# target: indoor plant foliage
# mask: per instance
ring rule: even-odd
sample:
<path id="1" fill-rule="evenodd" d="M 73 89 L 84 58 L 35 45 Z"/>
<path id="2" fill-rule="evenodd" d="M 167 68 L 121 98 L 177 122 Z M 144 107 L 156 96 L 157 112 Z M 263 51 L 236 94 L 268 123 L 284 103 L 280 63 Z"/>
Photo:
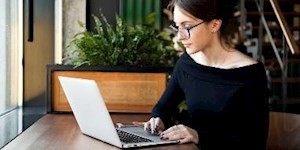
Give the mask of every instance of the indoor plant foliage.
<path id="1" fill-rule="evenodd" d="M 173 46 L 171 32 L 165 29 L 161 30 L 154 27 L 155 18 L 155 14 L 153 13 L 146 17 L 143 24 L 132 26 L 129 25 L 116 14 L 116 26 L 112 27 L 102 13 L 99 17 L 93 16 L 95 23 L 95 33 L 87 31 L 84 24 L 80 23 L 80 24 L 84 29 L 84 31 L 76 34 L 68 47 L 65 57 L 65 63 L 80 66 L 85 64 L 90 65 L 113 66 L 139 66 L 137 67 L 146 66 L 172 66 L 177 59 L 177 56 Z"/>

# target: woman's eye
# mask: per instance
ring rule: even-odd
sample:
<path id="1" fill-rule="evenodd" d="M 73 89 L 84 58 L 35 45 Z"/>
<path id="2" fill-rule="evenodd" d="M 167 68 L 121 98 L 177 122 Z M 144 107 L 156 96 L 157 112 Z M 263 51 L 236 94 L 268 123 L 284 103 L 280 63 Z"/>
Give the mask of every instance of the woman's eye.
<path id="1" fill-rule="evenodd" d="M 191 28 L 191 25 L 185 25 L 184 28 Z"/>

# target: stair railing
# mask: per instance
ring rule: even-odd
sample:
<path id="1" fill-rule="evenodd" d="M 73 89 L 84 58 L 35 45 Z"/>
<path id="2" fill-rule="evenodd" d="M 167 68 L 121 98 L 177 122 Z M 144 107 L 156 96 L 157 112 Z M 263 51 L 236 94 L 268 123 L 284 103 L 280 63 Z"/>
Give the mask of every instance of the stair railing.
<path id="1" fill-rule="evenodd" d="M 260 2 L 259 4 L 258 0 L 255 0 L 257 8 L 261 18 L 261 21 L 266 31 L 266 33 L 268 37 L 270 43 L 272 47 L 277 60 L 282 71 L 284 68 L 283 61 L 281 57 L 280 56 L 279 51 L 275 44 L 274 39 L 270 31 L 269 27 L 265 18 L 264 13 L 261 7 L 260 6 Z M 262 4 L 265 2 L 261 1 Z"/>
<path id="2" fill-rule="evenodd" d="M 279 23 L 281 29 L 283 33 L 282 54 L 282 59 L 281 57 L 275 43 L 266 20 L 264 14 L 263 8 L 264 0 L 260 0 L 260 4 L 257 0 L 255 0 L 256 5 L 261 18 L 261 24 L 263 24 L 263 26 L 267 34 L 269 40 L 272 47 L 277 60 L 280 66 L 282 74 L 282 96 L 284 107 L 285 105 L 285 100 L 287 96 L 287 71 L 288 53 L 286 49 L 286 42 L 288 47 L 292 54 L 298 54 L 300 53 L 299 48 L 290 31 L 286 20 L 285 19 L 277 1 L 278 0 L 269 0 L 272 6 L 274 12 Z"/>
<path id="3" fill-rule="evenodd" d="M 291 32 L 281 10 L 277 1 L 278 0 L 269 0 L 272 6 L 274 12 L 276 16 L 279 23 L 280 27 L 283 32 L 284 38 L 286 41 L 292 54 L 298 54 L 300 53 L 299 48 L 296 42 L 293 37 Z M 258 0 L 255 0 L 257 8 L 261 18 L 262 23 L 267 34 L 269 40 L 274 52 L 281 69 L 282 70 L 284 70 L 284 64 L 282 59 L 280 56 L 278 48 L 277 48 L 271 33 L 269 27 L 265 18 L 264 13 L 261 7 L 260 8 L 260 3 L 259 4 Z M 262 3 L 264 2 L 262 1 L 260 2 Z"/>
<path id="4" fill-rule="evenodd" d="M 285 38 L 290 50 L 291 50 L 292 54 L 300 54 L 299 47 L 294 39 L 292 34 L 290 30 L 289 29 L 286 19 L 285 19 L 278 3 L 277 0 L 269 0 L 272 6 L 274 12 L 276 16 L 282 31 L 285 37 Z"/>

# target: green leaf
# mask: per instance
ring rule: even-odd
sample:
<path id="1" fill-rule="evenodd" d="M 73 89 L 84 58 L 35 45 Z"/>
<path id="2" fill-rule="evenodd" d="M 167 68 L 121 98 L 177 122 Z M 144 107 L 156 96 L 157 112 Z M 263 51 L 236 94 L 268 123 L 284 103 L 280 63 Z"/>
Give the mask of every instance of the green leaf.
<path id="1" fill-rule="evenodd" d="M 95 26 L 95 33 L 87 31 L 85 26 L 82 22 L 78 22 L 83 29 L 83 31 L 75 34 L 68 46 L 63 60 L 68 63 L 78 66 L 85 64 L 91 65 L 114 66 L 118 65 L 141 66 L 173 66 L 178 57 L 174 49 L 171 33 L 164 29 L 160 30 L 155 28 L 154 25 L 156 17 L 155 13 L 152 13 L 145 18 L 144 24 L 140 24 L 133 26 L 126 23 L 122 18 L 117 15 L 115 16 L 116 22 L 115 26 L 110 25 L 104 15 L 101 12 L 100 16 L 93 15 Z"/>

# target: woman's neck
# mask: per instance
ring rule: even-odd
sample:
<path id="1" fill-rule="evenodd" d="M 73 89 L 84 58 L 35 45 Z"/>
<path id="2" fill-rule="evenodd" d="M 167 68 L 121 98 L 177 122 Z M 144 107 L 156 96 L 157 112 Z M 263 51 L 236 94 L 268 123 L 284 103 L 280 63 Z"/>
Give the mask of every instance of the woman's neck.
<path id="1" fill-rule="evenodd" d="M 219 45 L 212 46 L 209 48 L 207 48 L 191 55 L 191 56 L 194 60 L 196 62 L 203 65 L 212 67 L 221 68 L 227 68 L 226 63 L 227 59 L 228 60 L 230 53 L 231 52 L 235 50 L 228 48 L 226 48 L 224 47 L 219 44 Z"/>

